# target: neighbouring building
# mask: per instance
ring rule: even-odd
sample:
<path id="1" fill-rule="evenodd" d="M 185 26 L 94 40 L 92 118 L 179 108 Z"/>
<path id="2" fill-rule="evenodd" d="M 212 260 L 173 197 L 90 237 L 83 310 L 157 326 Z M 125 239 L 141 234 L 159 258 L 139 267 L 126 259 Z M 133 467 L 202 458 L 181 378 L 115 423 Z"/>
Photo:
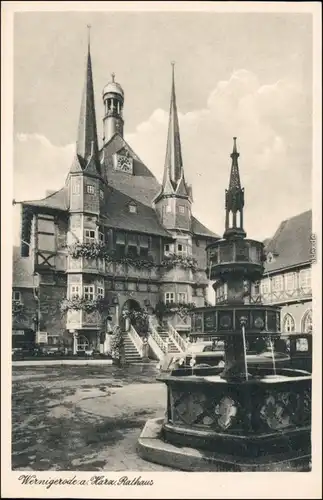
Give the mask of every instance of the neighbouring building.
<path id="1" fill-rule="evenodd" d="M 286 220 L 282 221 L 272 239 L 265 241 L 267 257 L 264 276 L 259 286 L 259 292 L 262 296 L 265 303 L 282 305 L 281 316 L 281 332 L 298 333 L 307 333 L 312 332 L 312 296 L 311 279 L 312 245 L 311 241 L 312 227 L 312 212 L 309 210 Z"/>
<path id="2" fill-rule="evenodd" d="M 90 46 L 87 57 L 84 93 L 80 113 L 75 156 L 64 186 L 56 192 L 49 192 L 45 199 L 21 202 L 21 246 L 18 257 L 15 248 L 13 291 L 13 338 L 27 341 L 33 331 L 36 342 L 56 344 L 63 342 L 77 344 L 77 350 L 105 345 L 110 321 L 126 326 L 129 315 L 145 310 L 151 313 L 158 310 L 162 319 L 166 318 L 179 332 L 187 332 L 191 329 L 188 311 L 193 305 L 200 306 L 205 305 L 208 282 L 205 246 L 219 237 L 204 226 L 192 214 L 192 190 L 185 180 L 175 91 L 174 66 L 172 70 L 171 101 L 163 181 L 161 185 L 125 140 L 123 110 L 125 98 L 123 89 L 113 76 L 103 91 L 104 120 L 104 135 L 101 150 L 98 144 Z"/>

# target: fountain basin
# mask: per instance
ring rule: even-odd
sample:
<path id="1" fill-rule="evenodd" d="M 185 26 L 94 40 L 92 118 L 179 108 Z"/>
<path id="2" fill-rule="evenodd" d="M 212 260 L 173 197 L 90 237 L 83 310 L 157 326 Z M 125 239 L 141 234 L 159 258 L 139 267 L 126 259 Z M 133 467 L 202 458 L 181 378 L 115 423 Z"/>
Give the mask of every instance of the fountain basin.
<path id="1" fill-rule="evenodd" d="M 311 411 L 311 374 L 300 370 L 278 369 L 275 376 L 270 369 L 257 368 L 248 381 L 238 383 L 229 382 L 223 379 L 211 367 L 207 375 L 204 370 L 203 376 L 189 374 L 183 375 L 182 370 L 174 370 L 170 376 L 165 376 L 158 379 L 167 385 L 167 408 L 165 418 L 161 427 L 161 438 L 164 442 L 180 448 L 187 447 L 209 453 L 218 453 L 222 456 L 231 457 L 232 462 L 247 463 L 253 460 L 266 463 L 270 457 L 271 462 L 284 461 L 286 455 L 295 459 L 302 457 L 310 457 L 311 442 L 310 437 Z"/>

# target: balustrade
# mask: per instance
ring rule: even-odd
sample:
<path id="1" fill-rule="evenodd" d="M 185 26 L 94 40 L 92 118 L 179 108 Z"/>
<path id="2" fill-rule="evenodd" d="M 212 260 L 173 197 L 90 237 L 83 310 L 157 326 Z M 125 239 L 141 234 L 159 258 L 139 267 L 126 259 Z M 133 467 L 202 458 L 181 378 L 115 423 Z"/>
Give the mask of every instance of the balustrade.
<path id="1" fill-rule="evenodd" d="M 186 352 L 188 345 L 186 341 L 181 337 L 173 326 L 168 322 L 169 334 L 169 335 L 178 347 L 184 352 Z"/>
<path id="2" fill-rule="evenodd" d="M 153 339 L 164 354 L 168 353 L 167 352 L 167 345 L 163 340 L 158 333 L 151 320 L 149 318 L 149 328 L 150 334 Z"/>
<path id="3" fill-rule="evenodd" d="M 132 324 L 130 327 L 129 333 L 128 331 L 130 337 L 132 340 L 141 356 L 143 355 L 143 342 L 141 338 L 138 334 L 136 330 Z"/>

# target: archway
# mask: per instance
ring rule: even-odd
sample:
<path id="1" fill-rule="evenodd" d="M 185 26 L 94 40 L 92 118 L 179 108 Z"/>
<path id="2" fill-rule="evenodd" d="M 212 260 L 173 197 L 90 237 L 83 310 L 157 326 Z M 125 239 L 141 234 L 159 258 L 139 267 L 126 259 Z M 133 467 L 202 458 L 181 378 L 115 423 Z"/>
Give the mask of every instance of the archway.
<path id="1" fill-rule="evenodd" d="M 88 350 L 89 346 L 89 342 L 87 338 L 83 335 L 79 335 L 77 339 L 77 350 L 80 351 L 84 351 Z"/>
<path id="2" fill-rule="evenodd" d="M 124 304 L 122 308 L 120 322 L 121 327 L 124 331 L 128 331 L 132 322 L 131 315 L 132 317 L 133 312 L 138 312 L 142 309 L 140 305 L 136 300 L 132 299 L 128 299 Z"/>

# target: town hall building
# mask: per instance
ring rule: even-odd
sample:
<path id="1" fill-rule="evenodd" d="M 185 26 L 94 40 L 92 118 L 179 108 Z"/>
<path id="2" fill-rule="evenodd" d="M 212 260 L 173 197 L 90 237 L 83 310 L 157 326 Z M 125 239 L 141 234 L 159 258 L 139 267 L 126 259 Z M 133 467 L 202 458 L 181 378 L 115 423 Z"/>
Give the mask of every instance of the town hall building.
<path id="1" fill-rule="evenodd" d="M 103 88 L 104 126 L 103 146 L 99 149 L 98 142 L 90 46 L 87 55 L 85 83 L 77 133 L 76 153 L 64 186 L 40 200 L 21 202 L 21 248 L 14 254 L 13 306 L 13 338 L 16 344 L 37 331 L 37 343 L 56 344 L 63 339 L 77 343 L 77 349 L 104 346 L 110 323 L 126 327 L 127 315 L 140 315 L 140 311 L 146 311 L 179 332 L 190 332 L 190 307 L 205 305 L 207 300 L 206 246 L 219 238 L 192 215 L 192 187 L 187 184 L 182 157 L 173 65 L 168 132 L 162 185 L 124 139 L 124 126 L 123 111 L 125 99 L 124 90 L 112 74 L 112 80 Z"/>
<path id="2" fill-rule="evenodd" d="M 220 238 L 201 223 L 192 213 L 193 200 L 192 188 L 186 181 L 182 156 L 173 66 L 168 130 L 163 179 L 161 185 L 124 138 L 124 90 L 112 74 L 112 80 L 103 88 L 104 130 L 101 149 L 98 142 L 90 46 L 87 55 L 85 82 L 77 133 L 76 152 L 64 185 L 59 191 L 49 193 L 43 200 L 21 201 L 21 246 L 14 249 L 13 262 L 12 330 L 13 348 L 28 344 L 71 345 L 74 352 L 96 349 L 106 353 L 111 325 L 119 325 L 129 336 L 129 357 L 132 351 L 140 355 L 142 338 L 147 332 L 140 320 L 151 321 L 149 341 L 154 353 L 165 353 L 166 340 L 179 349 L 185 350 L 184 336 L 191 332 L 191 312 L 194 307 L 207 306 L 209 281 L 206 247 Z M 267 258 L 263 279 L 253 287 L 253 300 L 260 296 L 263 302 L 282 306 L 282 332 L 312 332 L 311 251 L 311 210 L 281 223 L 274 237 L 265 242 Z M 239 156 L 234 141 L 233 164 Z M 221 296 L 216 296 L 216 302 L 221 303 Z"/>

